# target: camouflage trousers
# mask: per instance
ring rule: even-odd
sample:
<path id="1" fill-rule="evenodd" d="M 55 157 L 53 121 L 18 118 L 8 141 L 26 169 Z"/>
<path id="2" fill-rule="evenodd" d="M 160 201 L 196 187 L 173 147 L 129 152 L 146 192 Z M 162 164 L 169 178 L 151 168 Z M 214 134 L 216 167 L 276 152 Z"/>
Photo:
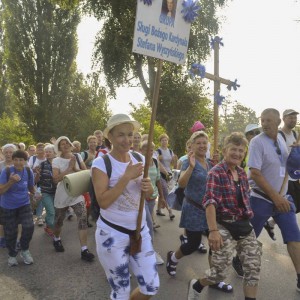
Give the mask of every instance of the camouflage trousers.
<path id="1" fill-rule="evenodd" d="M 257 286 L 260 278 L 261 261 L 262 249 L 262 244 L 257 240 L 253 229 L 250 234 L 244 238 L 238 241 L 234 240 L 228 230 L 223 227 L 222 225 L 218 224 L 218 228 L 223 240 L 223 244 L 222 248 L 218 251 L 212 251 L 211 262 L 211 268 L 208 270 L 206 272 L 205 278 L 213 283 L 217 283 L 225 280 L 228 272 L 228 268 L 231 264 L 233 255 L 235 248 L 243 267 L 244 275 L 244 285 L 249 286 Z"/>

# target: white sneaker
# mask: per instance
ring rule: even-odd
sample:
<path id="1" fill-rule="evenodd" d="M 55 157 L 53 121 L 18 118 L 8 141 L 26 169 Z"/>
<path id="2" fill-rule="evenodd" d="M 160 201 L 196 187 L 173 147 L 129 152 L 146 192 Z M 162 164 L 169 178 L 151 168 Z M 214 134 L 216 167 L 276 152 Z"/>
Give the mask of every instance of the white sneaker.
<path id="1" fill-rule="evenodd" d="M 164 264 L 164 261 L 158 252 L 155 252 L 156 259 L 156 263 L 157 265 L 161 265 Z"/>
<path id="2" fill-rule="evenodd" d="M 17 266 L 18 264 L 16 257 L 13 257 L 9 256 L 8 261 L 8 266 L 12 267 L 13 266 Z"/>
<path id="3" fill-rule="evenodd" d="M 37 225 L 39 226 L 43 226 L 44 222 L 42 217 L 39 217 L 37 221 Z"/>
<path id="4" fill-rule="evenodd" d="M 23 249 L 20 253 L 20 255 L 23 259 L 24 263 L 28 265 L 33 264 L 33 262 L 34 262 L 30 252 L 28 251 L 30 250 L 25 250 L 24 252 Z"/>
<path id="5" fill-rule="evenodd" d="M 189 283 L 188 294 L 188 295 L 187 299 L 190 300 L 199 300 L 200 298 L 200 293 L 198 293 L 195 289 L 194 291 L 193 284 L 197 282 L 197 279 L 191 279 Z"/>

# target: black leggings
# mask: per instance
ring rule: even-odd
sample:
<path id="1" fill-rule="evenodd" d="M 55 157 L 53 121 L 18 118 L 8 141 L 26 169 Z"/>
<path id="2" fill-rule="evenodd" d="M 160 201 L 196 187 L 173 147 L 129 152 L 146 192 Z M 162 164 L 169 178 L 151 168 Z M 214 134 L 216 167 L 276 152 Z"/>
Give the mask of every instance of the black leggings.
<path id="1" fill-rule="evenodd" d="M 207 237 L 207 232 L 199 231 L 192 231 L 186 230 L 187 239 L 187 243 L 182 244 L 180 248 L 181 252 L 186 256 L 191 254 L 198 249 L 199 245 L 201 242 L 202 238 L 202 234 L 206 235 Z"/>

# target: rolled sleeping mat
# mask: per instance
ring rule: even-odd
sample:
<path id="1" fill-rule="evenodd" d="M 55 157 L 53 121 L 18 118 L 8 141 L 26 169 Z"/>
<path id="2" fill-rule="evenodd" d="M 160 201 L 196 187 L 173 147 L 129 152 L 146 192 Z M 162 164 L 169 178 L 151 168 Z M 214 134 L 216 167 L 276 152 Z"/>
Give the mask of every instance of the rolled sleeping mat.
<path id="1" fill-rule="evenodd" d="M 70 174 L 64 176 L 63 181 L 64 186 L 66 191 L 69 196 L 73 197 L 77 197 L 89 191 L 90 179 L 90 170 L 83 170 L 78 172 Z"/>

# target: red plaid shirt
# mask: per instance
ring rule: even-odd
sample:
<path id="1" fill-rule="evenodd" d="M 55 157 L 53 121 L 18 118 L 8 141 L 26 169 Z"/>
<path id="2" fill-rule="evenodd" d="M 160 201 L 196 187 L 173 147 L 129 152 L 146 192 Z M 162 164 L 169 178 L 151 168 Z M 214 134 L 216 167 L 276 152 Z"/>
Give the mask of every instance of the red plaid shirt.
<path id="1" fill-rule="evenodd" d="M 236 167 L 240 184 L 242 199 L 245 207 L 240 207 L 238 201 L 236 197 L 236 188 L 234 182 L 233 176 L 225 161 L 223 161 L 211 169 L 208 174 L 206 186 L 206 192 L 203 199 L 203 203 L 202 203 L 205 208 L 210 204 L 215 205 L 217 217 L 221 219 L 225 216 L 235 216 L 238 220 L 245 219 L 249 219 L 253 217 L 253 212 L 250 206 L 249 197 L 249 185 L 245 171 L 240 167 Z"/>

